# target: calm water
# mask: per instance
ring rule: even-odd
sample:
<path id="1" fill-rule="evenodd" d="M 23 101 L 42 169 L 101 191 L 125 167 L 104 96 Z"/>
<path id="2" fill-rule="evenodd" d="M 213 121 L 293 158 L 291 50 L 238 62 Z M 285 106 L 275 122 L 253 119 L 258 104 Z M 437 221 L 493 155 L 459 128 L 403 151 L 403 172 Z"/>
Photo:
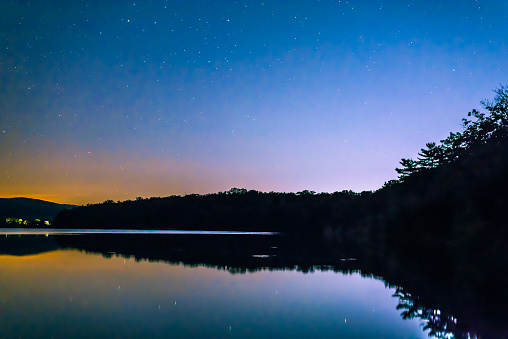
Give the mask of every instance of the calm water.
<path id="1" fill-rule="evenodd" d="M 278 232 L 249 232 L 227 231 L 216 231 L 184 230 L 153 230 L 127 229 L 54 229 L 32 228 L 0 228 L 0 235 L 72 235 L 95 234 L 137 234 L 160 235 L 176 235 L 180 234 L 193 235 L 276 235 Z"/>
<path id="2" fill-rule="evenodd" d="M 52 237 L 15 236 L 9 248 L 0 254 L 0 338 L 190 338 L 280 338 L 284 337 L 333 338 L 428 338 L 418 320 L 403 320 L 397 306 L 398 300 L 392 296 L 396 290 L 385 286 L 384 282 L 355 273 L 339 273 L 323 270 L 303 273 L 296 270 L 260 268 L 250 271 L 232 269 L 228 266 L 173 263 L 166 261 L 151 261 L 105 253 L 93 253 L 54 244 Z M 39 249 L 33 253 L 24 249 L 15 249 L 17 245 L 21 247 L 32 246 Z M 253 254 L 253 260 L 267 260 L 262 256 Z"/>

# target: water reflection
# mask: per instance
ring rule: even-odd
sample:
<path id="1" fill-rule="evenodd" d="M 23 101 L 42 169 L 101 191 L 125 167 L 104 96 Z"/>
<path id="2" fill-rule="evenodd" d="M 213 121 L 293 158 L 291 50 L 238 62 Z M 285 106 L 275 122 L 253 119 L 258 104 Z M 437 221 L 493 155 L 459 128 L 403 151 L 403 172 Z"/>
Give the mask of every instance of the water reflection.
<path id="1" fill-rule="evenodd" d="M 18 256 L 0 255 L 0 337 L 43 338 L 163 338 L 168 337 L 191 338 L 269 338 L 300 337 L 327 338 L 331 337 L 352 338 L 415 338 L 427 336 L 416 321 L 407 322 L 401 319 L 396 310 L 397 300 L 391 297 L 393 290 L 387 289 L 383 282 L 371 278 L 366 279 L 357 273 L 338 274 L 325 268 L 313 268 L 314 274 L 301 274 L 296 268 L 276 269 L 259 266 L 254 273 L 245 272 L 241 267 L 225 267 L 218 269 L 212 265 L 200 265 L 158 262 L 119 255 L 105 256 L 69 248 L 34 255 Z M 232 274 L 237 269 L 244 274 Z M 61 244 L 67 239 L 57 239 Z"/>
<path id="2" fill-rule="evenodd" d="M 220 338 L 229 334 L 229 327 L 240 337 L 283 336 L 307 333 L 309 337 L 328 337 L 332 334 L 347 337 L 380 337 L 381 331 L 391 338 L 400 337 L 475 338 L 507 338 L 508 329 L 504 299 L 506 295 L 497 294 L 495 298 L 486 299 L 490 291 L 498 291 L 504 280 L 485 286 L 476 282 L 483 279 L 462 281 L 460 275 L 452 275 L 460 283 L 451 283 L 451 274 L 433 265 L 441 281 L 431 272 L 416 265 L 406 266 L 401 258 L 380 261 L 359 257 L 353 248 L 330 246 L 284 235 L 270 236 L 242 235 L 131 235 L 94 234 L 96 235 L 20 236 L 0 237 L 0 253 L 9 255 L 0 257 L 0 297 L 7 301 L 12 296 L 32 291 L 29 298 L 16 301 L 30 317 L 42 316 L 31 307 L 67 309 L 72 301 L 81 305 L 74 321 L 83 313 L 90 322 L 103 321 L 100 316 L 121 327 L 122 321 L 146 322 L 151 329 L 130 328 L 131 333 L 141 336 L 163 336 L 163 331 L 180 331 L 184 337 L 205 335 L 206 330 Z M 172 306 L 187 306 L 185 316 L 165 313 L 165 321 L 172 325 L 145 318 L 145 314 L 155 317 L 154 312 L 169 312 Z M 20 313 L 20 308 L 3 306 L 0 310 L 1 324 L 8 324 L 10 312 Z M 0 337 L 5 337 L 8 330 L 18 333 L 19 328 L 0 326 Z M 273 294 L 287 296 L 278 305 L 273 298 Z M 189 318 L 212 324 L 191 325 Z M 366 327 L 373 329 L 367 336 L 357 332 Z M 337 288 L 347 295 L 336 299 Z M 66 313 L 56 312 L 56 317 L 71 317 Z M 230 314 L 240 314 L 240 319 L 232 319 Z M 300 328 L 296 319 L 305 324 L 305 329 Z M 136 318 L 133 313 L 143 314 L 142 320 Z M 477 274 L 487 274 L 472 266 Z M 119 318 L 111 319 L 114 313 L 120 313 Z M 470 277 L 471 273 L 464 271 L 462 276 Z M 103 315 L 104 310 L 108 310 L 112 315 Z M 192 332 L 197 325 L 201 332 Z M 100 300 L 107 301 L 109 305 L 102 305 Z M 44 255 L 34 255 L 37 249 Z M 110 332 L 115 337 L 121 332 Z M 413 326 L 421 322 L 423 327 Z M 67 291 L 64 296 L 58 291 Z"/>
<path id="3" fill-rule="evenodd" d="M 404 287 L 395 287 L 396 290 L 393 296 L 398 298 L 399 302 L 397 306 L 397 310 L 403 310 L 401 314 L 403 319 L 420 319 L 425 320 L 424 330 L 429 330 L 429 336 L 433 336 L 439 338 L 446 338 L 453 337 L 453 334 L 459 333 L 457 326 L 457 318 L 441 312 L 441 310 L 431 308 L 422 303 L 419 297 L 412 296 L 411 293 L 404 291 Z M 465 333 L 458 336 L 463 337 L 467 335 L 470 337 L 470 334 Z"/>

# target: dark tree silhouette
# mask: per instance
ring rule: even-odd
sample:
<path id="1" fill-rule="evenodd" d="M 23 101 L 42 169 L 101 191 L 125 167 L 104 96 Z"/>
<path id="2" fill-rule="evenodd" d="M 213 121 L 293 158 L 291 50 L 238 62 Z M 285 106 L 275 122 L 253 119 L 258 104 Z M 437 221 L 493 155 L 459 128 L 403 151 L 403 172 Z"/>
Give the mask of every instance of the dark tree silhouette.
<path id="1" fill-rule="evenodd" d="M 402 168 L 395 168 L 401 180 L 421 170 L 426 169 L 434 168 L 442 164 L 452 162 L 472 153 L 476 147 L 492 142 L 497 142 L 502 139 L 506 139 L 508 135 L 508 88 L 504 85 L 494 90 L 495 94 L 494 101 L 484 100 L 480 103 L 488 113 L 482 113 L 475 109 L 467 114 L 475 120 L 462 119 L 463 132 L 451 133 L 446 139 L 440 141 L 439 145 L 434 142 L 426 143 L 427 149 L 422 149 L 417 160 L 403 158 L 400 162 Z"/>

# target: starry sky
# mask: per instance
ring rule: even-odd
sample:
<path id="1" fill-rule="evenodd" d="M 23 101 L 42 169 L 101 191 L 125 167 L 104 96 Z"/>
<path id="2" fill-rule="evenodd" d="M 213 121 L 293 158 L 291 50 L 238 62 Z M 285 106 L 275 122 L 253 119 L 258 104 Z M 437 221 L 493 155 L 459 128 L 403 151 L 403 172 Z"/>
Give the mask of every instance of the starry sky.
<path id="1" fill-rule="evenodd" d="M 320 192 L 377 190 L 387 181 L 397 177 L 395 170 L 402 157 L 415 157 L 426 142 L 438 141 L 461 129 L 460 120 L 483 99 L 493 99 L 492 90 L 508 81 L 508 2 L 503 0 L 417 1 L 192 1 L 0 1 L 0 196 L 37 198 L 62 203 L 82 204 L 144 197 L 216 192 L 238 187 L 263 191 L 294 192 L 306 189 Z"/>

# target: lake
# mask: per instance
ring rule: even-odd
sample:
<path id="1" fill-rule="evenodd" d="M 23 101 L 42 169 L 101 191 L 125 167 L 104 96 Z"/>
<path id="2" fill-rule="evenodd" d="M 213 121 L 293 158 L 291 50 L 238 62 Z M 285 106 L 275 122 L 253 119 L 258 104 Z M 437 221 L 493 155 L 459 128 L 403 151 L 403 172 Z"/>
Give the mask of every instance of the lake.
<path id="1" fill-rule="evenodd" d="M 286 242 L 276 235 L 260 234 L 119 234 L 65 234 L 59 235 L 21 235 L 5 234 L 0 237 L 0 338 L 261 338 L 299 337 L 305 338 L 427 338 L 430 330 L 424 330 L 425 321 L 417 317 L 402 318 L 404 299 L 397 287 L 356 269 L 356 257 L 335 257 L 337 265 L 316 265 L 294 255 Z"/>

